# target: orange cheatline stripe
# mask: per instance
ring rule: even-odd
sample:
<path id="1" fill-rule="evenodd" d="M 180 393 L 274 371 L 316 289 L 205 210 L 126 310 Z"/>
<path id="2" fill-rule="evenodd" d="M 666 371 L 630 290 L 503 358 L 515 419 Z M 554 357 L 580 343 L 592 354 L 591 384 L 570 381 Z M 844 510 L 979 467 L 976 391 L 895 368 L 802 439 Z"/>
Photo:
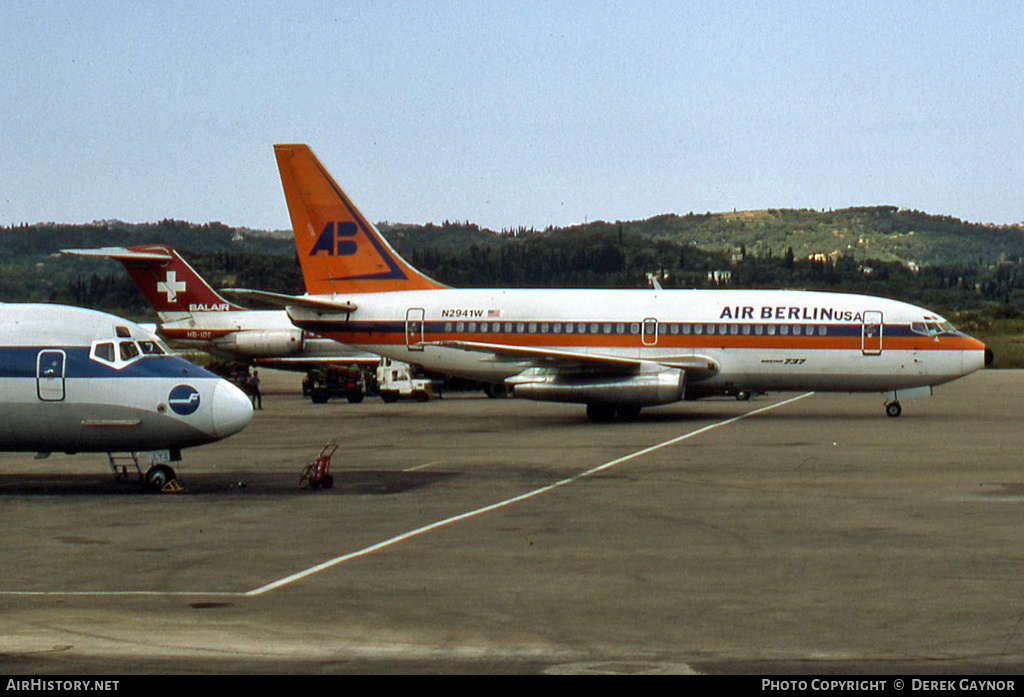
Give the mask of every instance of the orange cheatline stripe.
<path id="1" fill-rule="evenodd" d="M 831 337 L 827 336 L 684 335 L 672 335 L 667 339 L 661 336 L 655 345 L 642 345 L 639 335 L 522 334 L 484 333 L 428 333 L 424 337 L 424 341 L 461 341 L 564 349 L 587 348 L 642 349 L 697 349 L 720 348 L 731 349 L 861 350 L 863 346 L 860 336 Z M 886 351 L 944 351 L 985 350 L 982 343 L 970 337 L 953 336 L 940 338 L 884 337 L 882 349 Z M 329 338 L 345 343 L 357 344 L 403 345 L 407 343 L 405 332 L 325 332 Z"/>

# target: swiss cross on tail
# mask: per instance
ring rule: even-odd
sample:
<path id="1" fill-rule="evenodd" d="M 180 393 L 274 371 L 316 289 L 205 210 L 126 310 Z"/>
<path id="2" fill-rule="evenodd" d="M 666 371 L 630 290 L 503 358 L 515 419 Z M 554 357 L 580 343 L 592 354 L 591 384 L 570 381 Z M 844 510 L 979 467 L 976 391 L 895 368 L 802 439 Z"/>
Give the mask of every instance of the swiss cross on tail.
<path id="1" fill-rule="evenodd" d="M 177 276 L 175 270 L 167 270 L 165 280 L 157 282 L 157 288 L 158 292 L 165 293 L 167 298 L 168 303 L 176 303 L 177 293 L 181 292 L 184 293 L 187 289 L 187 285 L 185 281 L 177 281 Z"/>
<path id="2" fill-rule="evenodd" d="M 68 249 L 61 252 L 78 256 L 110 258 L 121 262 L 153 308 L 159 313 L 173 313 L 241 310 L 239 306 L 229 302 L 220 295 L 171 247 L 164 245 L 137 245 L 130 247 L 109 247 L 94 249 Z"/>

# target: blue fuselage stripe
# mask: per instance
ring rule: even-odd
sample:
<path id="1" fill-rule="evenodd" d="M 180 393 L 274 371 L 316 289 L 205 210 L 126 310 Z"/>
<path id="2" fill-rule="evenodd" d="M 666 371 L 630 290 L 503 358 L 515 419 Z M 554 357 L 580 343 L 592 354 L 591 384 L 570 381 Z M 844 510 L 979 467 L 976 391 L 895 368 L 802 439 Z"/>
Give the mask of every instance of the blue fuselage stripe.
<path id="1" fill-rule="evenodd" d="M 0 378 L 36 378 L 37 361 L 40 351 L 63 351 L 65 355 L 64 377 L 68 379 L 79 378 L 130 378 L 134 379 L 153 378 L 218 378 L 214 374 L 179 357 L 166 355 L 156 356 L 145 356 L 124 364 L 120 368 L 91 359 L 89 347 L 40 346 L 36 347 L 0 347 Z"/>

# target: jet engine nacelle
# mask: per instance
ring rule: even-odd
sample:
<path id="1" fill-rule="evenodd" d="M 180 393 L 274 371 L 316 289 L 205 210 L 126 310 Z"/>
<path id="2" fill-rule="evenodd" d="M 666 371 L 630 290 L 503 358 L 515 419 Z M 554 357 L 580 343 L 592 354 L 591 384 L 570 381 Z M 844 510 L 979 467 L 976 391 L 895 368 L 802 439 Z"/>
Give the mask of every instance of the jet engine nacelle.
<path id="1" fill-rule="evenodd" d="M 218 350 L 235 355 L 250 357 L 281 357 L 294 354 L 303 349 L 303 331 L 297 328 L 292 330 L 255 330 L 235 332 L 216 341 L 215 346 Z"/>
<path id="2" fill-rule="evenodd" d="M 677 369 L 668 369 L 640 373 L 632 375 L 595 377 L 566 375 L 539 369 L 531 369 L 506 381 L 513 386 L 515 397 L 546 401 L 597 404 L 651 406 L 681 401 L 685 394 L 685 371 Z"/>

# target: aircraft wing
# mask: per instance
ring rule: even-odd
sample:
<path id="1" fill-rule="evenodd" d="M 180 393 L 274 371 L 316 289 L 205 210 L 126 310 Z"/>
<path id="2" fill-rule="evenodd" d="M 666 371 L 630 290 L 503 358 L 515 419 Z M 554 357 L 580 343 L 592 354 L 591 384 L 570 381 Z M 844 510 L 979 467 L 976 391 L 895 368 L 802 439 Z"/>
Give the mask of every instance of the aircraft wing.
<path id="1" fill-rule="evenodd" d="M 297 296 L 250 289 L 234 288 L 226 288 L 221 291 L 242 297 L 261 301 L 281 307 L 300 307 L 313 310 L 336 312 L 354 312 L 358 307 L 349 301 L 337 300 L 323 296 Z"/>
<path id="2" fill-rule="evenodd" d="M 152 251 L 137 251 L 122 247 L 103 247 L 105 248 L 81 249 L 64 249 L 60 250 L 62 254 L 79 256 L 108 258 L 120 261 L 124 260 L 142 262 L 166 263 L 173 260 L 173 256 L 167 253 Z"/>
<path id="3" fill-rule="evenodd" d="M 706 378 L 718 372 L 720 367 L 712 358 L 696 355 L 660 356 L 645 359 L 605 354 L 594 354 L 538 347 L 530 347 L 467 341 L 437 341 L 424 344 L 491 354 L 496 361 L 518 360 L 535 366 L 586 372 L 632 372 L 644 365 L 659 365 L 683 370 L 697 378 Z"/>

